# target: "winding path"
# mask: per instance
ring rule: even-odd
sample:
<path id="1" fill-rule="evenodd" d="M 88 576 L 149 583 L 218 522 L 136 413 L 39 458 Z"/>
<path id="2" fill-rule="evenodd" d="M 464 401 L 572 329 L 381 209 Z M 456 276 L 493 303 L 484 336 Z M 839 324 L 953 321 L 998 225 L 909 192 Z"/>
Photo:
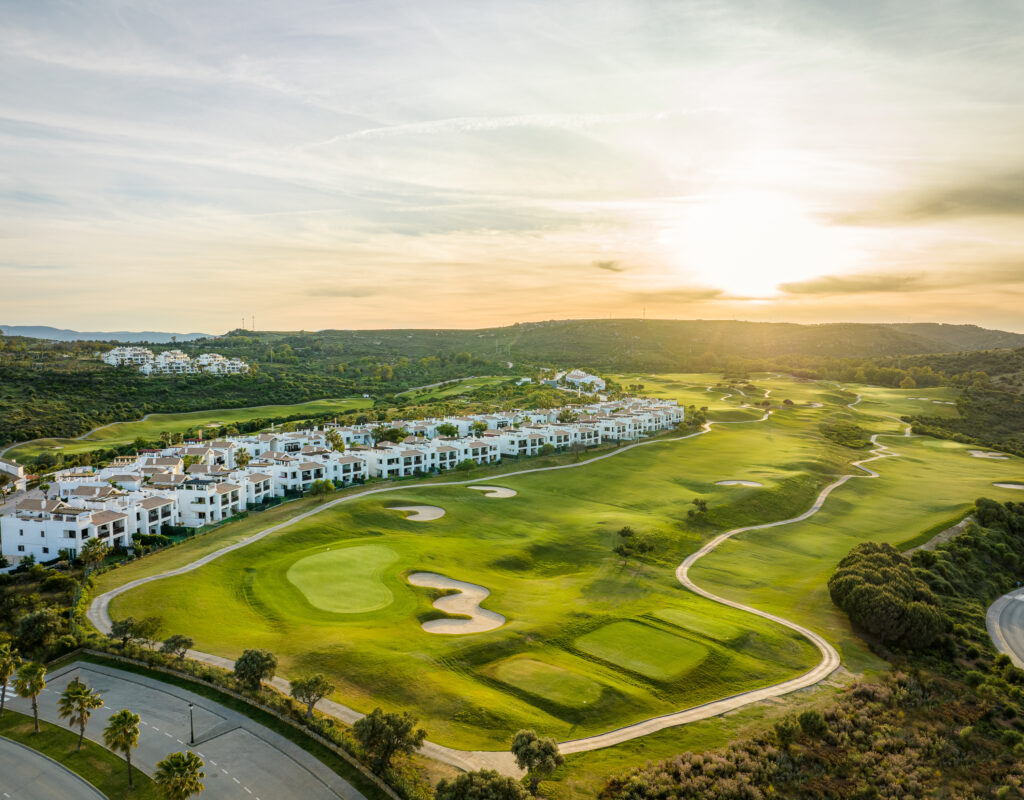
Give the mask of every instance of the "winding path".
<path id="1" fill-rule="evenodd" d="M 741 707 L 815 685 L 826 678 L 840 666 L 840 658 L 836 649 L 817 633 L 785 618 L 716 595 L 698 586 L 688 575 L 691 567 L 727 540 L 741 533 L 778 527 L 806 520 L 818 512 L 832 492 L 853 478 L 879 478 L 879 474 L 864 464 L 900 455 L 878 441 L 878 437 L 897 435 L 877 433 L 871 436 L 872 456 L 852 463 L 861 473 L 843 475 L 823 489 L 806 512 L 790 519 L 739 528 L 718 535 L 684 560 L 676 570 L 676 577 L 684 587 L 707 599 L 785 626 L 808 639 L 821 653 L 821 661 L 809 671 L 792 679 L 625 726 L 605 733 L 559 743 L 559 750 L 566 754 L 601 749 L 671 727 L 710 718 Z M 374 494 L 442 486 L 465 486 L 477 480 L 464 480 L 405 486 L 382 487 L 352 494 L 329 502 L 218 550 L 177 569 L 132 581 L 96 597 L 88 608 L 87 617 L 100 632 L 110 633 L 109 603 L 117 596 L 147 583 L 190 572 L 221 557 L 334 506 Z M 492 768 L 511 775 L 517 772 L 507 752 L 457 750 L 427 741 L 422 750 L 424 754 L 462 769 Z M 707 421 L 701 430 L 684 436 L 640 441 L 581 462 L 521 470 L 503 474 L 500 478 L 583 467 L 640 447 L 685 440 L 709 433 L 714 425 L 746 424 L 766 421 L 773 413 L 770 408 L 757 420 Z M 322 710 L 350 723 L 363 715 L 353 709 L 332 701 L 323 701 Z M 226 659 L 208 654 L 189 652 L 194 656 L 209 663 L 230 664 Z M 856 400 L 847 406 L 852 410 L 863 400 L 858 393 Z M 907 425 L 902 435 L 909 438 L 912 429 Z M 275 678 L 274 683 L 286 684 L 282 679 Z M 768 399 L 770 389 L 763 394 Z M 889 418 L 904 424 L 896 417 Z"/>

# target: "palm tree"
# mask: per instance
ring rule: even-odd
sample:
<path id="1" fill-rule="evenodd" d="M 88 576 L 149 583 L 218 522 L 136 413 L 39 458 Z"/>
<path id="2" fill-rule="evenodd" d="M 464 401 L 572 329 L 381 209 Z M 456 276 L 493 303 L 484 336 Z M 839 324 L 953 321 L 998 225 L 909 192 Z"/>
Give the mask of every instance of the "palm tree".
<path id="1" fill-rule="evenodd" d="M 69 726 L 78 725 L 80 730 L 80 735 L 76 752 L 80 751 L 87 723 L 92 711 L 103 706 L 103 701 L 98 693 L 76 678 L 70 682 L 58 700 L 58 708 L 61 718 L 68 719 Z"/>
<path id="2" fill-rule="evenodd" d="M 162 795 L 169 800 L 184 800 L 205 790 L 201 780 L 206 774 L 201 770 L 205 763 L 194 753 L 190 751 L 186 753 L 179 752 L 170 754 L 163 760 L 158 762 L 153 777 Z"/>
<path id="3" fill-rule="evenodd" d="M 39 733 L 38 708 L 38 696 L 46 685 L 45 677 L 46 673 L 46 668 L 43 664 L 35 662 L 28 662 L 21 665 L 17 672 L 15 683 L 15 691 L 21 698 L 31 698 L 35 725 L 35 732 Z"/>
<path id="4" fill-rule="evenodd" d="M 108 748 L 124 754 L 128 767 L 129 788 L 134 788 L 131 768 L 130 751 L 138 746 L 140 717 L 129 710 L 125 709 L 112 715 L 103 734 L 104 743 Z"/>
<path id="5" fill-rule="evenodd" d="M 0 646 L 0 717 L 2 717 L 6 698 L 7 684 L 9 680 L 21 663 L 21 659 L 17 650 L 13 649 L 9 643 L 5 643 Z"/>

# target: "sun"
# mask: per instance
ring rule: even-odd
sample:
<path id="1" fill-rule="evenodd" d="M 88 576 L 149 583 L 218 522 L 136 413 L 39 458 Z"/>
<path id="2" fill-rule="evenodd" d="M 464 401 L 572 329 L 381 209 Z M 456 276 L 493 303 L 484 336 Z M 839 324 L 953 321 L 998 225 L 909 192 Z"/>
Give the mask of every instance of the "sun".
<path id="1" fill-rule="evenodd" d="M 778 286 L 824 275 L 843 274 L 857 263 L 857 250 L 844 232 L 816 219 L 789 196 L 772 192 L 735 192 L 709 195 L 675 206 L 671 218 L 664 220 L 660 242 L 676 275 L 690 283 L 713 287 L 734 296 L 756 298 L 771 297 L 779 293 Z"/>

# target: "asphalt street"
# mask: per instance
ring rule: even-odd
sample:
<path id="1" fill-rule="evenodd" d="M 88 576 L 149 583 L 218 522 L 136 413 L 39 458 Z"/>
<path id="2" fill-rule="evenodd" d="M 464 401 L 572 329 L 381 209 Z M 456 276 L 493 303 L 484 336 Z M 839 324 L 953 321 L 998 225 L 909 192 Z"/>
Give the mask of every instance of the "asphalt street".
<path id="1" fill-rule="evenodd" d="M 63 800 L 104 800 L 104 795 L 78 776 L 46 757 L 16 742 L 0 737 L 0 797 L 4 800 L 52 800 L 57 797 Z"/>
<path id="2" fill-rule="evenodd" d="M 366 800 L 362 794 L 311 755 L 288 740 L 245 717 L 210 700 L 169 684 L 99 665 L 81 663 L 68 666 L 47 677 L 47 687 L 39 698 L 40 718 L 58 724 L 66 724 L 58 717 L 56 700 L 69 682 L 77 677 L 101 693 L 105 706 L 92 714 L 85 737 L 101 743 L 103 729 L 112 713 L 126 708 L 141 716 L 139 746 L 132 754 L 132 763 L 151 775 L 157 762 L 173 752 L 194 750 L 205 763 L 204 800 L 339 800 Z M 8 707 L 23 713 L 31 714 L 30 701 L 11 697 L 8 692 Z M 195 745 L 190 748 L 190 701 L 193 705 L 191 719 L 195 732 Z M 46 797 L 64 797 L 58 793 Z"/>

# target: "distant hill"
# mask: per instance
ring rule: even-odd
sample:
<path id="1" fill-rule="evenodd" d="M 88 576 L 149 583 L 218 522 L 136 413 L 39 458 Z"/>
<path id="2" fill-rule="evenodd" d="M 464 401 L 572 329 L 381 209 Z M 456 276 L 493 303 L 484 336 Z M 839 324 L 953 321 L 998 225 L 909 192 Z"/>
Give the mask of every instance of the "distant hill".
<path id="1" fill-rule="evenodd" d="M 135 332 L 125 331 L 103 332 L 83 332 L 46 326 L 17 326 L 0 324 L 0 332 L 9 336 L 18 336 L 61 341 L 103 341 L 169 343 L 175 336 L 177 341 L 188 341 L 204 338 L 210 338 L 210 334 L 198 333 L 181 334 L 147 331 Z"/>
<path id="2" fill-rule="evenodd" d="M 870 358 L 1024 347 L 1024 334 L 984 329 L 977 326 L 928 323 L 900 324 L 835 323 L 811 325 L 788 323 L 689 320 L 577 320 L 523 323 L 505 327 L 470 330 L 444 329 L 334 330 L 295 333 L 238 331 L 224 337 L 230 342 L 236 334 L 271 345 L 284 341 L 298 354 L 305 348 L 339 347 L 346 357 L 385 358 L 399 356 L 414 358 L 462 352 L 481 357 L 616 370 L 645 369 L 699 369 L 703 361 L 733 357 L 751 359 L 786 357 Z"/>

